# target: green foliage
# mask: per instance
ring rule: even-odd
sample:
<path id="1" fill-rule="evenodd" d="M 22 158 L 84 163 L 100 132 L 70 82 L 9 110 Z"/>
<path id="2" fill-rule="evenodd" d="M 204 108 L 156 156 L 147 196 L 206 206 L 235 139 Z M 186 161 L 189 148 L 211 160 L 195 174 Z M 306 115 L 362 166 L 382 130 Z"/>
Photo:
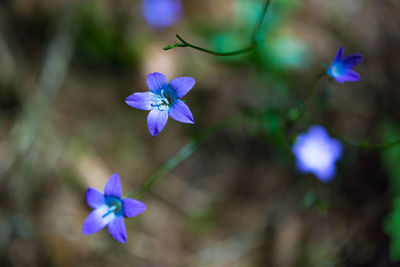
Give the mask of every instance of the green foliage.
<path id="1" fill-rule="evenodd" d="M 299 8 L 300 4 L 299 0 L 282 0 L 280 1 L 273 1 L 264 20 L 263 29 L 264 32 L 267 32 L 277 27 L 285 21 L 287 16 L 292 12 Z M 263 1 L 255 0 L 237 0 L 236 7 L 236 13 L 237 21 L 246 28 L 251 29 L 254 25 L 261 10 L 263 6 Z"/>
<path id="2" fill-rule="evenodd" d="M 326 267 L 343 266 L 341 265 L 336 265 L 334 256 L 332 255 L 332 251 L 325 246 L 314 246 L 307 248 L 307 252 L 298 263 L 296 266 L 315 267 Z"/>
<path id="3" fill-rule="evenodd" d="M 391 257 L 392 261 L 399 261 L 400 259 L 400 196 L 394 199 L 393 202 L 392 210 L 388 216 L 385 221 L 384 228 L 385 232 L 390 235 L 391 241 L 391 245 L 390 249 Z"/>
<path id="4" fill-rule="evenodd" d="M 316 201 L 316 196 L 314 191 L 313 190 L 309 190 L 305 195 L 302 201 L 302 206 L 305 208 L 310 208 Z"/>
<path id="5" fill-rule="evenodd" d="M 310 54 L 308 48 L 305 43 L 302 42 L 289 35 L 281 35 L 273 38 L 269 38 L 269 42 L 265 42 L 262 59 L 265 63 L 270 65 L 275 68 L 302 68 L 308 66 L 310 62 L 308 60 Z"/>
<path id="6" fill-rule="evenodd" d="M 382 161 L 383 165 L 387 172 L 389 176 L 390 192 L 392 196 L 392 210 L 385 220 L 384 227 L 385 232 L 390 236 L 391 242 L 391 259 L 394 261 L 400 261 L 400 166 L 399 162 L 400 158 L 400 147 L 397 146 L 390 149 L 383 150 L 381 156 L 382 154 Z M 400 129 L 391 122 L 387 122 L 383 124 L 381 131 L 383 140 L 393 140 L 397 139 L 400 135 Z"/>
<path id="7" fill-rule="evenodd" d="M 98 66 L 103 67 L 107 66 L 114 67 L 132 67 L 136 61 L 136 55 L 132 45 L 128 41 L 121 27 L 113 20 L 105 15 L 101 11 L 101 9 L 91 2 L 89 2 L 81 8 L 79 19 L 79 29 L 76 47 L 76 52 L 79 59 L 85 63 L 92 66 Z"/>
<path id="8" fill-rule="evenodd" d="M 249 41 L 247 38 L 243 38 L 242 34 L 231 32 L 233 33 L 229 33 L 217 35 L 213 36 L 211 42 L 211 46 L 214 50 L 219 51 L 230 51 L 239 48 L 244 47 L 248 45 Z M 225 57 L 217 58 L 224 61 L 232 62 L 243 61 L 243 58 L 247 56 L 247 54 L 242 54 L 232 57 Z"/>
<path id="9" fill-rule="evenodd" d="M 288 153 L 287 141 L 285 133 L 282 127 L 284 120 L 281 115 L 276 109 L 272 108 L 268 108 L 268 109 L 256 115 L 256 122 L 257 130 L 265 135 L 270 145 L 274 146 L 278 153 L 282 156 L 286 157 Z"/>
<path id="10" fill-rule="evenodd" d="M 284 145 L 286 144 L 286 140 L 285 135 L 282 128 L 282 120 L 277 112 L 273 110 L 270 110 L 264 114 L 263 121 L 270 138 L 272 139 L 273 143 L 277 144 Z"/>

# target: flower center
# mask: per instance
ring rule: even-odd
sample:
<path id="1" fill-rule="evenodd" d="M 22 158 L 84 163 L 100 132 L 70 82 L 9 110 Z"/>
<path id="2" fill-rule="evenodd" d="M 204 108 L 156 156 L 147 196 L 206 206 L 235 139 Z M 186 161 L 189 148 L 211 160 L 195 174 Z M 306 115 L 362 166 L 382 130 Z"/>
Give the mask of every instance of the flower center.
<path id="1" fill-rule="evenodd" d="M 113 213 L 118 216 L 123 215 L 122 203 L 121 199 L 112 197 L 108 197 L 107 199 L 106 197 L 106 203 L 108 207 L 108 210 L 105 215 L 102 216 L 105 217 L 110 214 Z"/>
<path id="2" fill-rule="evenodd" d="M 168 90 L 161 89 L 160 93 L 158 94 L 154 94 L 154 102 L 152 105 L 152 107 L 157 107 L 160 111 L 166 110 L 173 106 L 174 102 L 175 102 L 175 98 L 172 93 Z"/>
<path id="3" fill-rule="evenodd" d="M 302 159 L 310 168 L 319 169 L 325 169 L 327 168 L 334 163 L 334 162 L 331 151 L 329 151 L 329 146 L 328 148 L 327 144 L 322 141 L 318 140 L 309 140 L 301 150 L 300 154 Z"/>
<path id="4" fill-rule="evenodd" d="M 332 63 L 331 69 L 331 73 L 335 76 L 342 76 L 347 70 L 347 66 L 342 62 L 340 61 L 333 64 Z"/>

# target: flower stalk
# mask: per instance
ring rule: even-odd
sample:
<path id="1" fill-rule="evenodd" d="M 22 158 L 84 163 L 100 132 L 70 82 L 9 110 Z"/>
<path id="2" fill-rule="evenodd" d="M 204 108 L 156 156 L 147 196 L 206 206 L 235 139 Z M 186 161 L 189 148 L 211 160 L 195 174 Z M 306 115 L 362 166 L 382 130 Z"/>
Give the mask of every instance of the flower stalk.
<path id="1" fill-rule="evenodd" d="M 220 52 L 204 48 L 190 43 L 186 41 L 180 36 L 176 34 L 177 39 L 181 41 L 181 43 L 170 44 L 163 48 L 165 50 L 169 50 L 176 47 L 189 47 L 197 50 L 203 52 L 217 56 L 232 56 L 252 51 L 257 47 L 260 41 L 259 35 L 261 31 L 262 25 L 270 4 L 271 0 L 266 0 L 262 10 L 261 11 L 256 23 L 254 27 L 249 46 L 244 48 L 232 51 L 226 52 Z"/>

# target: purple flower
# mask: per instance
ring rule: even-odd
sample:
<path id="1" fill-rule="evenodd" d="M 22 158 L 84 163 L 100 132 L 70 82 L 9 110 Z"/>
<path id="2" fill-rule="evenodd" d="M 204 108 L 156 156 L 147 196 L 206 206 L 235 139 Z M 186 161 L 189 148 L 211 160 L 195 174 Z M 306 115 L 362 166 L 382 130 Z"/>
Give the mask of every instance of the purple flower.
<path id="1" fill-rule="evenodd" d="M 85 235 L 90 235 L 102 229 L 107 225 L 110 233 L 116 240 L 122 243 L 126 243 L 127 239 L 127 234 L 124 219 L 124 217 L 130 218 L 143 212 L 146 208 L 145 204 L 137 200 L 126 198 L 121 199 L 122 190 L 119 175 L 116 173 L 110 177 L 105 186 L 104 190 L 104 194 L 93 188 L 89 188 L 86 192 L 86 200 L 88 205 L 94 209 L 87 217 L 83 223 L 82 232 Z"/>
<path id="2" fill-rule="evenodd" d="M 179 20 L 181 16 L 181 12 L 182 8 L 180 0 L 144 0 L 143 3 L 142 12 L 145 19 L 150 26 L 156 28 L 160 28 L 167 27 L 175 23 Z"/>
<path id="3" fill-rule="evenodd" d="M 322 126 L 314 125 L 309 130 L 307 133 L 300 134 L 297 138 L 295 143 L 291 149 L 297 160 L 297 166 L 300 172 L 305 173 L 312 173 L 323 182 L 327 182 L 333 179 L 336 172 L 335 162 L 342 156 L 342 146 L 340 142 L 334 138 L 330 138 L 326 130 Z"/>
<path id="4" fill-rule="evenodd" d="M 360 75 L 356 72 L 351 69 L 359 63 L 362 59 L 362 54 L 351 54 L 344 58 L 344 50 L 342 46 L 340 46 L 336 54 L 335 58 L 327 70 L 328 75 L 334 78 L 340 83 L 355 81 L 357 81 L 361 79 Z"/>
<path id="5" fill-rule="evenodd" d="M 135 108 L 145 110 L 150 110 L 150 111 L 147 117 L 147 122 L 150 133 L 153 137 L 159 134 L 166 124 L 169 116 L 175 120 L 180 122 L 193 124 L 194 122 L 193 115 L 188 107 L 180 98 L 184 96 L 191 90 L 195 83 L 195 79 L 190 77 L 182 77 L 174 79 L 168 84 L 166 77 L 160 73 L 157 72 L 147 75 L 147 85 L 151 92 L 138 92 L 131 95 L 125 100 L 127 104 Z"/>

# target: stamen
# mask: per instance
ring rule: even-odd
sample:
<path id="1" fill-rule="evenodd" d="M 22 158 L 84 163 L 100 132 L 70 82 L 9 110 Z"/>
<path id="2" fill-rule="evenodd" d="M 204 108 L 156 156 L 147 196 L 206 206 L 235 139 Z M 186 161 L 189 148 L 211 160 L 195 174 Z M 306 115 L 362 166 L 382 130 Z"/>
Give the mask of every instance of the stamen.
<path id="1" fill-rule="evenodd" d="M 106 214 L 102 216 L 103 218 L 115 211 L 117 208 L 117 206 L 115 205 L 111 205 L 113 206 L 110 206 Z"/>
<path id="2" fill-rule="evenodd" d="M 154 96 L 154 100 L 153 104 L 151 104 L 152 107 L 156 107 L 161 111 L 167 110 L 173 103 L 173 99 L 169 94 L 167 90 L 161 89 L 159 94 L 155 94 Z"/>

